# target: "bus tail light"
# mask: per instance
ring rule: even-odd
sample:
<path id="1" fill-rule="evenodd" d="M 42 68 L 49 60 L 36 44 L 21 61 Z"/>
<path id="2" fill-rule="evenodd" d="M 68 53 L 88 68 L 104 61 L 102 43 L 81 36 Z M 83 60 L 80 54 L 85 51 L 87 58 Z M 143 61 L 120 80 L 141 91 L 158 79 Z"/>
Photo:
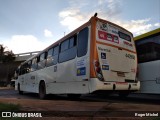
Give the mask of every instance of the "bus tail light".
<path id="1" fill-rule="evenodd" d="M 99 65 L 100 65 L 98 61 L 95 62 L 95 67 L 99 67 Z"/>
<path id="2" fill-rule="evenodd" d="M 95 67 L 96 74 L 99 80 L 103 81 L 104 80 L 100 66 L 100 65 L 99 61 L 95 61 L 94 65 Z"/>
<path id="3" fill-rule="evenodd" d="M 96 72 L 98 73 L 102 72 L 101 71 L 100 67 L 96 67 Z"/>

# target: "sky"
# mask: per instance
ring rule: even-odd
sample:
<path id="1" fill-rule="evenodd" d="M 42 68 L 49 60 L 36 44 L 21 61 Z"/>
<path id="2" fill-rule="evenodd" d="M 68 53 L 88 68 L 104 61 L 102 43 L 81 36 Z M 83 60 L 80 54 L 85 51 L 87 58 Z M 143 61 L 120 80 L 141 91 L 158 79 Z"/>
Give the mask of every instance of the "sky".
<path id="1" fill-rule="evenodd" d="M 119 25 L 125 28 L 131 32 L 136 36 L 155 29 L 160 27 L 160 0 L 0 0 L 0 43 L 7 47 L 8 50 L 12 50 L 14 54 L 29 52 L 36 51 L 40 51 L 44 49 L 62 37 L 89 20 L 94 14 L 96 12 L 98 13 L 98 17 L 110 21 Z"/>

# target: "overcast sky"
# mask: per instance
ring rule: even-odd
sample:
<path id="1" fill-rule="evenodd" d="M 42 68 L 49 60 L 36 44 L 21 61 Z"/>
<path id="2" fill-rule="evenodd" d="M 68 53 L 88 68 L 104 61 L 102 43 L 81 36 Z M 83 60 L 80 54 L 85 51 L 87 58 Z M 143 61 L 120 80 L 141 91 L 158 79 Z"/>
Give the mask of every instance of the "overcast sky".
<path id="1" fill-rule="evenodd" d="M 0 44 L 7 46 L 9 50 L 11 50 L 15 53 L 21 53 L 33 51 L 38 51 L 42 50 L 59 39 L 64 36 L 64 32 L 66 34 L 70 32 L 85 22 L 87 22 L 91 16 L 93 16 L 96 11 L 98 13 L 98 17 L 108 20 L 122 26 L 132 32 L 136 36 L 154 29 L 160 27 L 160 0 L 0 0 Z"/>

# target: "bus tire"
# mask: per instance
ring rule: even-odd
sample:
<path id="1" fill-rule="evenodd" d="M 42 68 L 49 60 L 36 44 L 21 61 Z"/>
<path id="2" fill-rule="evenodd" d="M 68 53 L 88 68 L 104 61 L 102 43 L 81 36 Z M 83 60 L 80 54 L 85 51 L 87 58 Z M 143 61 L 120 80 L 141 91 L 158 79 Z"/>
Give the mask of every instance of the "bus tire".
<path id="1" fill-rule="evenodd" d="M 18 92 L 21 96 L 23 93 L 23 91 L 21 91 L 20 86 L 20 84 L 18 84 Z"/>
<path id="2" fill-rule="evenodd" d="M 68 98 L 72 100 L 75 100 L 80 98 L 81 96 L 81 94 L 67 94 Z"/>
<path id="3" fill-rule="evenodd" d="M 39 85 L 39 95 L 40 99 L 46 99 L 46 89 L 45 82 L 43 81 L 41 81 Z"/>

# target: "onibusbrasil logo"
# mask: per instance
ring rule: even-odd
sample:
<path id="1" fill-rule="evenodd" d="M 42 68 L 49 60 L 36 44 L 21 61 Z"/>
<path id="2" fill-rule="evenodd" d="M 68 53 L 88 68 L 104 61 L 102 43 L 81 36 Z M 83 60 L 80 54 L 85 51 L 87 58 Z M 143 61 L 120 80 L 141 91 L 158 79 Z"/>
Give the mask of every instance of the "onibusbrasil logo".
<path id="1" fill-rule="evenodd" d="M 42 117 L 42 114 L 41 113 L 31 112 L 21 112 L 23 113 L 19 112 L 3 112 L 1 113 L 2 117 L 6 117 L 4 118 L 9 117 Z"/>

